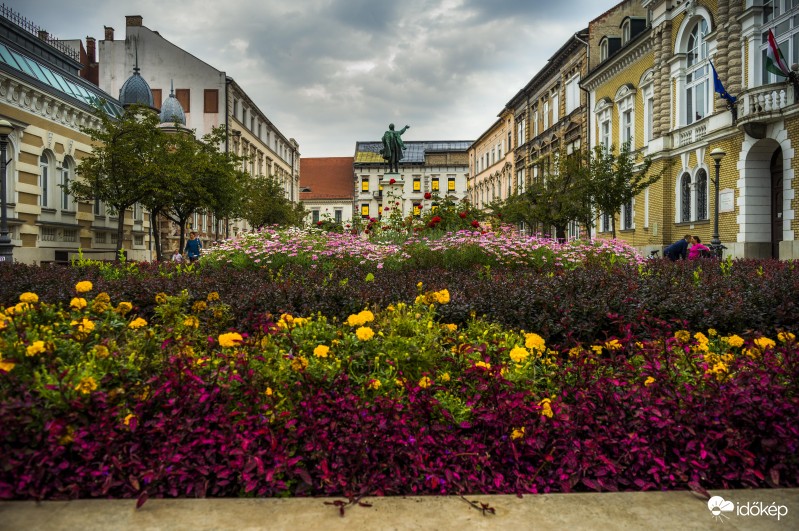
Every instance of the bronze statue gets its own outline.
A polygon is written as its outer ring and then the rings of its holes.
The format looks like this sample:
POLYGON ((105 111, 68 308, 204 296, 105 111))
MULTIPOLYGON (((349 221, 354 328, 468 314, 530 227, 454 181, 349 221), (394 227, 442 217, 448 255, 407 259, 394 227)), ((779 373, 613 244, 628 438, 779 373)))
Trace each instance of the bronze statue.
POLYGON ((402 140, 401 135, 410 127, 407 125, 399 131, 394 131, 395 127, 393 123, 389 125, 389 130, 385 132, 382 138, 383 147, 380 152, 388 164, 389 168, 389 172, 393 172, 398 173, 398 163, 403 157, 404 142, 402 140))

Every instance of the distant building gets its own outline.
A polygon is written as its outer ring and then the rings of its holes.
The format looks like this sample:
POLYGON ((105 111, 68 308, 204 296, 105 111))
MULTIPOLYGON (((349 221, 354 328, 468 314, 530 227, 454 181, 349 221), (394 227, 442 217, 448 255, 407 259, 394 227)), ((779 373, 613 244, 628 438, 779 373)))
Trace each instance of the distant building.
POLYGON ((498 118, 472 145, 469 149, 469 177, 468 196, 471 203, 479 208, 484 208, 493 201, 504 201, 511 195, 518 192, 514 182, 514 156, 512 139, 514 118, 513 113, 507 109, 503 109, 498 118))
MULTIPOLYGON (((115 259, 117 218, 97 203, 79 203, 63 191, 62 186, 75 179, 78 162, 92 151, 91 139, 81 131, 81 127, 99 127, 100 123, 93 114, 93 105, 102 100, 109 115, 121 115, 121 103, 78 75, 84 66, 80 61, 81 47, 70 41, 58 41, 7 7, 1 6, 0 14, 0 118, 10 121, 15 129, 8 138, 7 197, 10 232, 15 260, 28 263, 66 262, 81 249, 90 258, 115 259)), ((148 259, 149 216, 138 206, 120 214, 125 217, 123 245, 131 259, 148 259)))
POLYGON ((300 198, 305 208, 309 212, 306 220, 312 227, 321 221, 329 220, 346 226, 352 223, 354 204, 353 167, 354 157, 329 157, 325 158, 301 158, 300 172, 301 176, 300 184, 301 188, 300 198))
POLYGON ((457 201, 467 199, 469 168, 468 150, 473 141, 405 141, 404 157, 399 163, 399 178, 386 176, 387 166, 381 154, 382 141, 357 141, 354 162, 356 216, 364 219, 380 217, 385 207, 402 209, 403 215, 421 216, 422 210, 436 206, 435 197, 442 198, 447 197, 457 201), (425 199, 425 193, 429 193, 432 199, 425 199), (392 177, 396 182, 390 183, 392 177))

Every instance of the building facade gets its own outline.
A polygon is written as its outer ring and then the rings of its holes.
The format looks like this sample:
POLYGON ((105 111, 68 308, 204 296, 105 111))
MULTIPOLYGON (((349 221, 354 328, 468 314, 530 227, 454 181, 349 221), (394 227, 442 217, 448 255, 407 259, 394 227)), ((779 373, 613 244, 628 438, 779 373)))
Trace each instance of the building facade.
MULTIPOLYGON (((639 157, 648 156, 654 161, 650 171, 660 173, 663 177, 626 207, 616 221, 622 229, 617 235, 643 250, 658 249, 689 233, 699 235, 703 241, 711 241, 717 220, 720 239, 728 256, 798 258, 794 173, 797 168, 793 149, 799 133, 799 107, 795 102, 795 88, 786 76, 778 76, 765 69, 769 30, 789 65, 799 61, 799 16, 799 6, 787 0, 743 0, 693 1, 644 0, 623 2, 590 25, 592 43, 610 35, 618 36, 620 47, 592 69, 584 84, 591 94, 592 146, 613 144, 629 136, 639 157), (734 106, 715 92, 714 68, 727 93, 737 98, 734 106), (644 21, 646 28, 636 35, 627 33, 635 20, 644 21), (718 164, 718 181, 716 185, 716 163, 710 153, 724 153, 718 164), (619 21, 615 35, 609 31, 619 21)), ((597 225, 600 235, 607 234, 608 215, 600 214, 597 225)))
POLYGON ((353 157, 326 157, 322 158, 301 158, 301 187, 300 198, 308 214, 305 222, 312 227, 329 220, 346 228, 350 228, 353 220, 355 192, 353 186, 353 157))
POLYGON ((358 142, 356 144, 354 163, 354 181, 356 215, 363 219, 380 218, 385 208, 395 209, 401 208, 403 217, 410 215, 421 217, 423 209, 436 207, 436 199, 448 198, 455 201, 467 199, 469 172, 468 150, 473 141, 405 141, 404 157, 399 161, 399 174, 387 175, 388 168, 380 152, 382 142, 358 142), (429 194, 430 199, 425 199, 425 194, 429 194))
MULTIPOLYGON (((3 5, 0 9, 0 118, 13 124, 13 132, 8 136, 6 177, 7 187, 7 211, 15 260, 27 263, 66 262, 80 250, 89 258, 113 259, 116 242, 117 217, 97 204, 78 202, 64 192, 62 186, 75 179, 78 163, 92 151, 90 138, 81 131, 81 127, 99 127, 101 123, 93 116, 93 104, 103 100, 106 111, 113 115, 121 115, 121 105, 116 99, 78 75, 83 67, 74 47, 53 39, 48 34, 3 5)), ((141 260, 149 259, 149 216, 138 207, 120 214, 125 217, 124 246, 130 258, 141 260)))
POLYGON ((504 201, 515 192, 514 182, 513 129, 513 113, 507 109, 503 109, 496 122, 477 139, 469 148, 469 182, 467 190, 467 195, 471 204, 483 209, 493 201, 504 201))
MULTIPOLYGON (((523 190, 532 183, 544 179, 549 172, 558 170, 558 158, 562 155, 568 156, 587 147, 587 98, 579 86, 588 70, 588 29, 583 29, 574 34, 548 61, 546 65, 506 104, 506 108, 514 116, 515 138, 513 156, 514 188, 517 192, 523 190)), ((569 237, 577 237, 580 231, 576 222, 569 226, 569 237)))

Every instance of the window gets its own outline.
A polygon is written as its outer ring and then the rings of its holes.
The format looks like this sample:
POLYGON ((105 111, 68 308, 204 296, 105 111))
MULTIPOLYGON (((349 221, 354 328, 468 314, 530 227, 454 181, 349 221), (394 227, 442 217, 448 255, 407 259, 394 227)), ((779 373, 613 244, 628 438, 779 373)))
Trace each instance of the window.
POLYGON ((523 192, 524 188, 524 168, 521 168, 517 170, 517 193, 523 192))
POLYGON ((421 204, 416 203, 414 204, 413 205, 413 216, 416 217, 420 217, 421 213, 421 204))
POLYGON ((181 105, 185 113, 190 113, 190 89, 175 89, 175 96, 178 101, 181 105))
POLYGON ((218 113, 219 95, 218 89, 204 89, 204 113, 218 113))
POLYGON ((314 209, 312 212, 312 222, 315 224, 319 222, 320 220, 320 212, 318 209, 314 209))
POLYGON ((679 221, 681 222, 687 222, 691 221, 691 176, 687 173, 685 173, 681 176, 679 189, 680 193, 680 203, 681 209, 679 221))
POLYGON ((708 32, 708 26, 705 20, 701 19, 694 27, 688 39, 687 54, 685 117, 685 125, 691 124, 707 116, 710 97, 709 64, 705 37, 708 32))
POLYGON ((68 211, 72 210, 73 202, 67 191, 70 184, 71 179, 72 165, 70 159, 65 159, 61 172, 61 209, 68 211))
POLYGON ((579 84, 580 78, 578 74, 572 78, 566 83, 565 91, 566 93, 565 110, 566 116, 572 112, 578 107, 580 106, 580 93, 579 84))
POLYGON ((653 88, 651 84, 642 89, 643 108, 644 116, 643 124, 644 128, 644 135, 643 140, 645 146, 654 138, 654 105, 653 88))
POLYGON ((362 178, 361 185, 361 191, 364 192, 368 192, 369 190, 369 178, 362 178))
POLYGON ((533 114, 533 132, 532 137, 534 138, 538 136, 539 132, 539 119, 538 110, 535 110, 533 114))
POLYGON ((234 99, 233 102, 233 117, 238 118, 238 101, 234 99))
POLYGON ((705 220, 709 219, 708 214, 708 175, 704 169, 700 169, 697 173, 696 178, 696 220, 705 220))
POLYGON ((622 24, 621 28, 622 30, 622 45, 623 45, 630 41, 631 35, 631 23, 629 19, 626 19, 622 24))
POLYGON ((139 246, 143 246, 144 244, 144 236, 140 234, 136 235, 134 235, 134 245, 139 246))
POLYGON ((612 143, 611 138, 611 122, 610 109, 607 109, 601 113, 599 118, 600 130, 599 138, 600 144, 606 151, 610 151, 612 143))
POLYGON ((57 241, 57 229, 52 227, 41 227, 41 241, 57 241))
POLYGON ((51 207, 52 203, 50 196, 52 189, 51 179, 54 177, 54 173, 51 168, 51 158, 46 151, 41 155, 39 164, 40 170, 40 181, 39 183, 41 191, 40 200, 40 206, 47 208, 47 207, 51 207))
POLYGON ((525 136, 524 138, 525 130, 525 125, 523 117, 518 117, 516 127, 517 125, 517 148, 525 143, 525 136))
POLYGON ((262 136, 262 125, 259 121, 257 128, 257 135, 261 140, 262 136))
POLYGON ((545 101, 543 105, 543 129, 545 130, 549 128, 549 101, 545 101))
POLYGON ((552 110, 553 116, 552 121, 553 125, 557 123, 559 119, 559 93, 555 92, 552 97, 552 110))
POLYGON ((500 142, 497 146, 498 160, 502 158, 502 145, 500 142))
POLYGON ((455 177, 448 177, 448 191, 454 192, 456 189, 456 182, 455 177))
POLYGON ((437 192, 440 188, 439 187, 439 177, 433 177, 431 181, 431 191, 437 192))
POLYGON ((512 148, 512 135, 510 131, 509 131, 507 135, 507 149, 509 152, 512 148))
POLYGON ((634 228, 633 218, 634 220, 633 201, 631 200, 622 206, 622 230, 630 230, 634 228))
POLYGON ((413 192, 417 192, 421 191, 421 178, 419 177, 413 177, 413 192))
POLYGON ((336 223, 341 223, 343 218, 343 210, 341 209, 335 209, 334 214, 334 218, 336 223))
POLYGON ((254 132, 255 130, 255 117, 253 116, 251 116, 250 121, 250 131, 254 132))
POLYGON ((151 89, 151 93, 153 97, 154 107, 160 111, 161 109, 163 100, 162 95, 162 89, 151 89))
POLYGON ((763 0, 763 17, 764 31, 762 35, 761 56, 762 83, 766 84, 786 81, 784 77, 779 76, 766 70, 766 50, 768 49, 767 28, 771 28, 778 46, 788 66, 799 62, 799 17, 794 9, 799 7, 799 0, 763 0))
POLYGON ((98 232, 96 233, 95 234, 95 243, 100 244, 105 244, 107 239, 106 237, 106 233, 104 232, 98 232))
POLYGON ((110 243, 114 245, 116 245, 118 242, 118 233, 115 231, 108 234, 110 234, 110 243))
POLYGON ((603 212, 601 218, 601 232, 609 232, 612 230, 611 223, 611 217, 608 212, 603 212))
POLYGON ((361 207, 361 216, 364 218, 368 218, 370 217, 369 208, 369 204, 362 204, 361 207))
POLYGON ((600 61, 603 61, 609 58, 609 42, 606 36, 601 40, 600 45, 600 61))

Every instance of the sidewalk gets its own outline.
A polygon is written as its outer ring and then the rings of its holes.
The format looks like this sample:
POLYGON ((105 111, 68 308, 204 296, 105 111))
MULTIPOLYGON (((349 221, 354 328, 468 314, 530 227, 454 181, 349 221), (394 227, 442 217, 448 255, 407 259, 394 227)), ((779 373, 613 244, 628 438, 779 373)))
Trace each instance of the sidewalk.
POLYGON ((0 502, 0 530, 158 531, 211 530, 393 530, 548 530, 600 529, 604 530, 669 529, 780 530, 799 529, 799 489, 776 489, 772 490, 739 490, 710 492, 734 503, 735 509, 726 513, 723 522, 715 520, 705 501, 688 492, 594 493, 531 495, 520 498, 504 495, 474 495, 466 498, 492 506, 497 513, 484 515, 457 497, 403 497, 367 498, 372 507, 348 507, 343 518, 337 508, 323 503, 334 499, 214 499, 150 500, 139 510, 135 510, 135 500, 82 500, 67 502, 0 502), (765 516, 745 516, 757 503, 762 501, 762 507, 787 508, 787 515, 780 518, 765 516))

